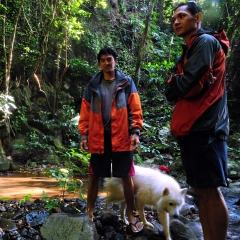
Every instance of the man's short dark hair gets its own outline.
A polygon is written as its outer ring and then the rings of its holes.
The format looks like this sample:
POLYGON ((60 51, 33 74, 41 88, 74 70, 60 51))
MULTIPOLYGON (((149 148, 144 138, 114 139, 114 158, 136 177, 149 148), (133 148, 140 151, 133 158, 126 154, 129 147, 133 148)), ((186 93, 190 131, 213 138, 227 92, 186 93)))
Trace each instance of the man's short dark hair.
POLYGON ((97 56, 98 63, 99 61, 100 63, 100 59, 102 55, 112 55, 115 60, 117 59, 117 54, 116 53, 113 49, 109 48, 104 48, 100 50, 97 56))
POLYGON ((187 10, 190 11, 193 16, 197 13, 202 12, 202 11, 201 7, 196 3, 198 2, 193 1, 190 1, 186 2, 182 2, 177 5, 174 9, 174 11, 178 8, 182 6, 187 6, 187 10))

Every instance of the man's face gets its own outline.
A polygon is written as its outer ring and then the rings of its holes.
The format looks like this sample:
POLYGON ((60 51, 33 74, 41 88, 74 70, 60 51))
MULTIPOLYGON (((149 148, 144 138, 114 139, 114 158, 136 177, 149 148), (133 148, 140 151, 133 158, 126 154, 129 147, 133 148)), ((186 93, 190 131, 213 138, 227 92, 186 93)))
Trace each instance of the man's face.
POLYGON ((116 67, 117 62, 112 55, 108 54, 104 55, 101 55, 100 60, 98 64, 99 68, 100 68, 104 71, 103 72, 109 73, 115 70, 115 65, 116 67))
POLYGON ((198 14, 197 14, 194 16, 192 16, 191 12, 187 10, 187 6, 185 4, 184 6, 180 6, 180 7, 176 9, 172 17, 172 22, 173 28, 177 36, 184 37, 182 38, 189 37, 198 30, 199 23, 198 14))

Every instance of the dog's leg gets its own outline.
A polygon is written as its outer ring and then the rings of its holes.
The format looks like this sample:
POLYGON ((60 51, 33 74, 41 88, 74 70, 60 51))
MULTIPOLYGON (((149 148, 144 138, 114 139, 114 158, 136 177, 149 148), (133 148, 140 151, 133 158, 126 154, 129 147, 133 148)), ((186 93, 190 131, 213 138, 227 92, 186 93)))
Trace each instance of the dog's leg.
POLYGON ((166 237, 166 240, 172 240, 170 234, 170 226, 168 225, 170 225, 169 221, 170 223, 169 217, 169 213, 166 212, 159 209, 158 212, 158 213, 160 220, 161 225, 162 223, 164 233, 166 237))
POLYGON ((145 204, 141 202, 142 201, 136 198, 135 200, 136 206, 136 208, 139 214, 139 216, 144 225, 147 226, 154 228, 154 227, 151 223, 147 221, 144 213, 144 208, 145 204))
POLYGON ((121 217, 126 225, 130 224, 129 223, 127 219, 126 218, 126 204, 124 200, 121 204, 120 213, 121 217))

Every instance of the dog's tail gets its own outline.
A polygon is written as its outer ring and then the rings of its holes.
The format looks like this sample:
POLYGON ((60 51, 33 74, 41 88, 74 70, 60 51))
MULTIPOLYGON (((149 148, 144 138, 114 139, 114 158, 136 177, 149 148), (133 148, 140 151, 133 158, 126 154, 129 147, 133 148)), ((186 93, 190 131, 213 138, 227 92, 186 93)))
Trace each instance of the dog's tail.
POLYGON ((112 178, 114 177, 105 179, 105 183, 107 193, 106 202, 110 203, 111 202, 119 203, 123 202, 125 198, 124 197, 124 193, 122 184, 122 180, 119 178, 112 178))

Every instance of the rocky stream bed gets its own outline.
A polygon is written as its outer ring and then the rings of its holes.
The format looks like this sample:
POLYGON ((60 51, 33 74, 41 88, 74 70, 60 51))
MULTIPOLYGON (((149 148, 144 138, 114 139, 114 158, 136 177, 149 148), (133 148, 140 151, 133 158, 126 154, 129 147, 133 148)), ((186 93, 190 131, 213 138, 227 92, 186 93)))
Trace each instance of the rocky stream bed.
MULTIPOLYGON (((129 239, 144 240, 165 240, 162 227, 158 220, 156 211, 151 207, 145 207, 145 213, 148 221, 152 222, 155 228, 144 227, 144 230, 138 234, 132 234, 128 226, 124 225, 119 213, 119 205, 115 204, 106 204, 104 197, 98 197, 96 205, 96 209, 94 213, 95 217, 93 224, 86 216, 86 202, 76 198, 72 199, 68 198, 63 199, 60 206, 51 209, 46 208, 49 202, 40 198, 33 201, 26 200, 25 202, 21 202, 12 200, 0 200, 0 239, 3 240, 15 239, 20 240, 48 240, 52 239, 57 240, 96 240, 100 239, 119 240, 129 239)), ((173 240, 203 240, 201 226, 199 219, 197 203, 190 188, 186 197, 186 202, 181 211, 181 216, 177 219, 171 219, 170 229, 173 240)), ((228 232, 228 240, 240 240, 240 182, 235 182, 230 184, 229 188, 223 188, 221 189, 226 201, 229 210, 230 222, 228 232)), ((139 217, 136 211, 136 217, 139 217)))

